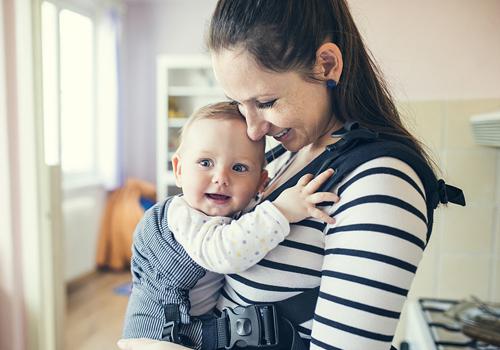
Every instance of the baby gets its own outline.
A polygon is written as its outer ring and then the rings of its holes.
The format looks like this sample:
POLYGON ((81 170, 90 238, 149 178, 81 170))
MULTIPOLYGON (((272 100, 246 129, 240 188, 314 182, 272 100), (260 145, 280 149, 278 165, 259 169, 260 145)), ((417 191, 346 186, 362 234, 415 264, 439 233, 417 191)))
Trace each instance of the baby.
POLYGON ((200 316, 211 312, 216 304, 223 277, 220 273, 235 273, 243 271, 254 265, 282 241, 289 234, 289 223, 301 221, 307 217, 313 217, 332 224, 333 219, 314 205, 326 201, 337 202, 339 197, 329 192, 314 193, 332 173, 331 169, 313 178, 310 174, 302 177, 295 186, 285 190, 274 202, 263 201, 251 212, 241 215, 242 211, 256 199, 256 195, 263 189, 268 177, 265 168, 265 141, 251 141, 246 134, 246 125, 236 106, 223 102, 201 108, 191 116, 182 131, 180 145, 172 160, 177 185, 182 188, 183 195, 172 197, 148 210, 136 229, 134 237, 132 263, 133 287, 127 310, 123 334, 123 338, 147 338, 180 341, 195 348, 201 345, 201 324, 190 316, 200 316))

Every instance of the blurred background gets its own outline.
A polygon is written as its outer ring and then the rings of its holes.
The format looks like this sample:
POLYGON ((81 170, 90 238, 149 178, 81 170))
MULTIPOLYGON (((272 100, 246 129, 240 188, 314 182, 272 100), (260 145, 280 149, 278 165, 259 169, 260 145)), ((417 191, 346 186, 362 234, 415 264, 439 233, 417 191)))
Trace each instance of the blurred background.
MULTIPOLYGON (((204 34, 216 0, 3 0, 0 9, 0 344, 1 350, 48 349, 112 349, 119 337, 130 285, 128 266, 133 229, 146 208, 176 192, 169 164, 179 129, 194 108, 225 97, 214 78, 204 43, 204 34)), ((428 147, 447 182, 462 188, 467 196, 467 207, 440 208, 436 213, 434 232, 417 274, 394 343, 408 342, 411 349, 439 349, 427 344, 430 333, 421 309, 423 298, 458 300, 474 295, 485 301, 500 302, 500 176, 499 139, 494 132, 500 123, 500 0, 445 0, 437 1, 380 0, 376 1, 348 0, 359 29, 388 80, 406 124, 428 147), (474 139, 473 125, 486 132, 486 140, 474 139)))

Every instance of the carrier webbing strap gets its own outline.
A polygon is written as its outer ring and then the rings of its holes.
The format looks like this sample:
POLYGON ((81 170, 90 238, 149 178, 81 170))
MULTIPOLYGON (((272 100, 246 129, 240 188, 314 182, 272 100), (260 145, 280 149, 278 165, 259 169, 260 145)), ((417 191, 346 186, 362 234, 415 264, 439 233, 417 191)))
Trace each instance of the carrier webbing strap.
POLYGON ((294 296, 284 300, 274 303, 280 315, 288 320, 294 325, 298 325, 311 319, 314 314, 315 307, 319 292, 319 287, 317 287, 300 293, 294 296))

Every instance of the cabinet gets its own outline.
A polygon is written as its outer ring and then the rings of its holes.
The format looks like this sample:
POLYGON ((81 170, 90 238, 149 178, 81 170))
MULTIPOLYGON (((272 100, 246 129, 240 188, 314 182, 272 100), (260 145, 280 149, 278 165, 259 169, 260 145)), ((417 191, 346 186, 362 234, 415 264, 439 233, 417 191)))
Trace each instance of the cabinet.
POLYGON ((171 164, 171 158, 178 146, 179 132, 189 116, 201 106, 226 99, 222 90, 217 84, 212 70, 210 57, 206 55, 162 55, 157 57, 157 107, 156 138, 157 194, 159 202, 168 196, 181 192, 176 186, 171 164))

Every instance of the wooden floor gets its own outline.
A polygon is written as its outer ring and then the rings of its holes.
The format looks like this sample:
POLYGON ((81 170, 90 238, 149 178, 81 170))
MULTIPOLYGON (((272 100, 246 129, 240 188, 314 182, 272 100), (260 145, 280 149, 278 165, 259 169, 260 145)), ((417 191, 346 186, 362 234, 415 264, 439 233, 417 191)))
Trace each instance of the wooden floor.
POLYGON ((124 295, 119 295, 113 292, 114 288, 130 281, 130 271, 121 273, 103 272, 97 273, 87 278, 76 286, 71 287, 68 293, 67 313, 65 323, 65 350, 104 350, 117 349, 116 342, 120 338, 128 297, 124 295))

